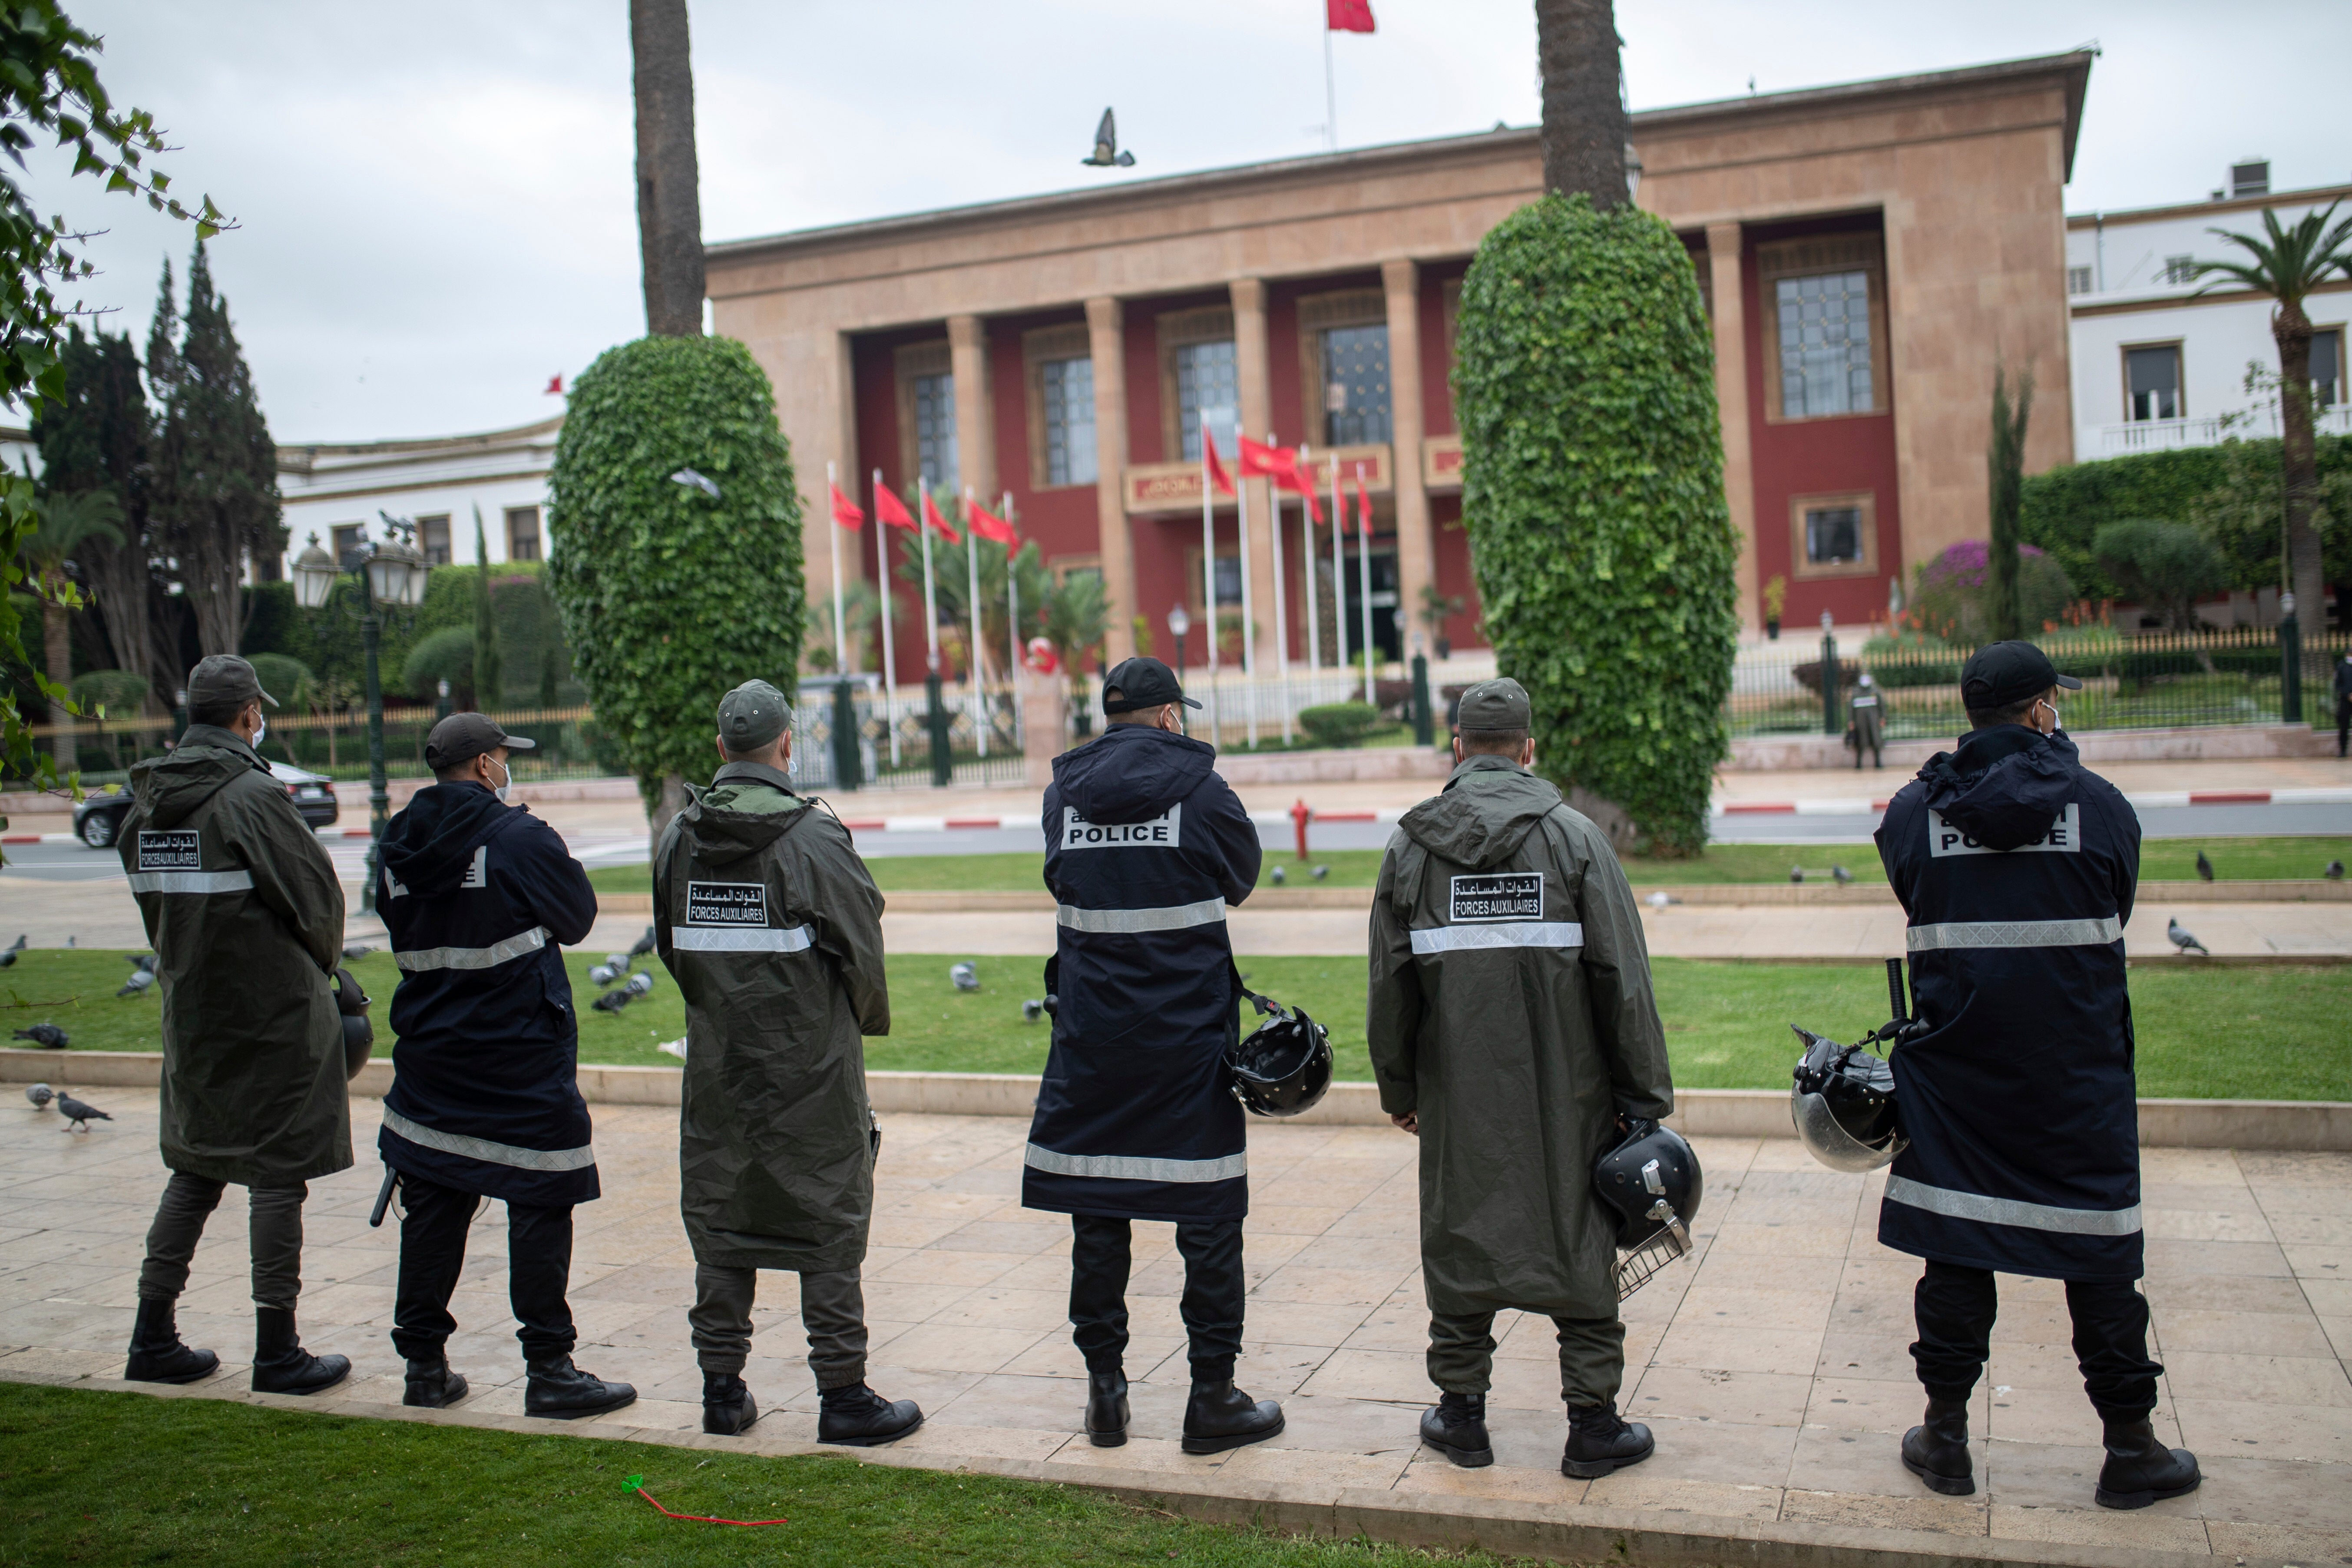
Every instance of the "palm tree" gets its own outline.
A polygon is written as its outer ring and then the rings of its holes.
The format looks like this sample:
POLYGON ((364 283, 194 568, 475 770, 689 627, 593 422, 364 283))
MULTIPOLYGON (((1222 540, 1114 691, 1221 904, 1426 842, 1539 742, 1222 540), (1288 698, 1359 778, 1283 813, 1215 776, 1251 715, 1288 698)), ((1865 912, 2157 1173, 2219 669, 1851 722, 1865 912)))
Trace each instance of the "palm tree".
POLYGON ((1605 211, 1627 203, 1627 115, 1623 100, 1620 37, 1614 26, 1612 0, 1536 0, 1543 110, 1541 137, 1546 190, 1564 193, 1587 192, 1597 210, 1605 211))
POLYGON ((57 727, 53 747, 58 771, 67 773, 77 765, 71 715, 62 695, 72 680, 69 612, 80 604, 68 570, 75 552, 87 542, 97 540, 121 544, 123 512, 119 499, 108 489, 44 496, 37 501, 39 523, 20 543, 19 554, 41 603, 45 660, 49 679, 59 689, 51 706, 57 727))
POLYGON ((1070 683, 1074 711, 1080 716, 1080 733, 1087 733, 1086 684, 1082 660, 1102 644, 1107 629, 1108 607, 1102 579, 1097 573, 1072 571, 1055 585, 1045 599, 1042 633, 1055 649, 1070 683))
POLYGON ((698 186, 687 0, 630 0, 637 154, 637 179, 643 284, 649 335, 700 336, 706 273, 699 229, 698 186))
POLYGON ((2247 252, 2247 261, 2198 261, 2191 276, 2229 279, 2277 301, 2271 323, 2279 356, 2287 576, 2303 618, 2324 626, 2325 584, 2320 535, 2314 520, 2319 491, 2314 433, 2310 355, 2314 329, 2303 304, 2308 294, 2337 271, 2352 277, 2352 216, 2336 221, 2336 202, 2323 212, 2307 213, 2292 229, 2284 227, 2272 209, 2262 212, 2264 235, 2260 237, 2214 228, 2208 231, 2247 252))

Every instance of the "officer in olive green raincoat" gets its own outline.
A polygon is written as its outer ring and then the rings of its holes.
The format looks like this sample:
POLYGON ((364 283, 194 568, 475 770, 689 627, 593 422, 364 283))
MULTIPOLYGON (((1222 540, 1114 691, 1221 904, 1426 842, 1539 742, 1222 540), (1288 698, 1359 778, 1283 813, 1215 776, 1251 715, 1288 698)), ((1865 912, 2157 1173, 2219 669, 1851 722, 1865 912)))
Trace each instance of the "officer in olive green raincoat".
POLYGON ((742 1431, 759 1414, 740 1374, 749 1352, 757 1269, 797 1270, 811 1364, 821 1394, 820 1440, 870 1447, 912 1432, 923 1417, 912 1401, 883 1401, 865 1385, 866 1342, 860 1275, 873 1212, 873 1169, 879 1142, 866 1088, 862 1036, 888 1034, 889 1007, 879 921, 883 901, 842 823, 791 789, 791 710, 776 687, 755 679, 730 692, 719 705, 718 747, 725 764, 663 832, 654 860, 657 953, 678 982, 688 1018, 681 1121, 681 1211, 698 1264, 691 1334, 705 1377, 704 1430, 729 1436, 742 1431))
POLYGON ((346 908, 332 862, 257 752, 272 700, 244 658, 218 654, 202 660, 187 679, 189 727, 173 752, 131 769, 134 805, 122 826, 118 847, 157 961, 163 1059, 159 1104, 161 1157, 173 1173, 148 1238, 126 1378, 189 1383, 212 1372, 217 1357, 180 1342, 174 1309, 205 1221, 230 1182, 249 1187, 253 1294, 257 1310, 254 1389, 305 1394, 338 1383, 350 1368, 344 1356, 312 1357, 300 1349, 295 1323, 306 1183, 352 1165, 342 1027, 330 980, 339 961, 346 908))
POLYGON ((1456 767, 1441 794, 1409 811, 1385 852, 1370 924, 1369 1045, 1383 1110, 1420 1139, 1420 1211, 1425 1291, 1432 1316, 1428 1372, 1444 1397, 1423 1422, 1423 1438, 1461 1464, 1492 1463, 1483 1414, 1494 1352, 1493 1315, 1507 1308, 1554 1319, 1572 1436, 1563 1467, 1572 1475, 1605 1474, 1650 1452, 1647 1430, 1617 1420, 1623 1336, 1615 1286, 1615 1222, 1591 1195, 1591 1169, 1628 1120, 1662 1118, 1672 1110, 1671 1079, 1635 900, 1603 833, 1527 767, 1533 756, 1528 695, 1507 678, 1476 686, 1461 698, 1456 767))

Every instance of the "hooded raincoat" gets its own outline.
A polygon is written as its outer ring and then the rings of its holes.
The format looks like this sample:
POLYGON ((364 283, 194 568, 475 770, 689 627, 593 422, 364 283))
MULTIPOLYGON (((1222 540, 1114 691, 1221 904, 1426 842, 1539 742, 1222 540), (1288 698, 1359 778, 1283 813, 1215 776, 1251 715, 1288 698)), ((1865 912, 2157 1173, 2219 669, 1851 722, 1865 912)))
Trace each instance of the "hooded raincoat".
POLYGON ((1213 771, 1215 751, 1203 742, 1139 724, 1118 724, 1096 741, 1057 757, 1044 803, 1045 880, 1057 900, 1057 946, 1045 980, 1059 1008, 1024 1158, 1023 1204, 1030 1208, 1100 1216, 1202 1223, 1244 1217, 1248 1208, 1244 1110, 1229 1090, 1225 1055, 1237 1037, 1238 1016, 1225 909, 1244 900, 1255 883, 1262 857, 1256 829, 1229 785, 1213 771))
POLYGON ((137 763, 130 774, 134 799, 118 844, 157 963, 162 1010, 161 1152, 168 1168, 213 1180, 264 1187, 289 1186, 350 1168, 352 1159, 341 1020, 330 984, 343 937, 344 899, 329 856, 251 746, 230 731, 192 724, 173 753, 137 763))
POLYGON ((551 826, 476 782, 437 784, 418 792, 386 827, 378 907, 403 975, 392 1003, 394 1083, 385 1098, 378 1148, 386 1164, 428 1183, 527 1205, 567 1207, 600 1194, 589 1112, 577 1087, 577 1020, 560 945, 583 942, 596 916, 596 900, 585 872, 551 826))
POLYGON ((2083 768, 2071 741, 2011 723, 1971 732, 1952 753, 1938 753, 1892 801, 1875 838, 1891 883, 1909 919, 1906 935, 1916 1014, 1929 1027, 1891 1051, 1900 1122, 1910 1145, 1892 1163, 1880 1217, 1879 1240, 1900 1251, 1958 1265, 2063 1279, 2132 1280, 2143 1273, 2134 1046, 2122 939, 2136 891, 2140 827, 2135 813, 2111 784, 2083 768))
POLYGON ((679 984, 689 1024, 680 1122, 681 1211, 697 1261, 720 1267, 827 1273, 856 1269, 865 1258, 871 1219, 876 1136, 865 1078, 863 1036, 887 1036, 890 1018, 880 919, 884 902, 843 824, 793 794, 786 774, 761 764, 729 763, 664 831, 654 861, 657 952, 679 984))
POLYGON ((1467 758, 1437 795, 1405 815, 1384 856, 1370 919, 1370 1049, 1383 1110, 1419 1116, 1421 1236, 1429 1309, 1444 1317, 1516 1309, 1564 1318, 1612 1318, 1617 1311, 1615 1222, 1591 1192, 1594 1162, 1617 1142, 1616 1117, 1662 1118, 1673 1110, 1671 1079, 1637 906, 1605 836, 1546 782, 1502 756, 1467 758))

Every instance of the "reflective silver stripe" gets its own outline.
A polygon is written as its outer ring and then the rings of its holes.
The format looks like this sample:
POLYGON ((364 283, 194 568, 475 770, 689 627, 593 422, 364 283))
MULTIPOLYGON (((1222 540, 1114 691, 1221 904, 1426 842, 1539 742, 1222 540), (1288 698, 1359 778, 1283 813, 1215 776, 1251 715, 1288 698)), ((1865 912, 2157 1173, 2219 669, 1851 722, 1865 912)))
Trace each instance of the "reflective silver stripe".
POLYGON ((813 930, 807 926, 791 929, 688 927, 673 927, 673 948, 678 951, 710 952, 796 952, 809 950, 813 942, 813 930))
POLYGON ((1075 1176, 1184 1184, 1219 1182, 1246 1175, 1246 1152, 1211 1160, 1189 1160, 1133 1156, 1063 1154, 1031 1142, 1026 1146, 1024 1163, 1031 1167, 1054 1173, 1075 1176))
POLYGON ((1057 905, 1057 921, 1061 926, 1093 933, 1135 933, 1181 929, 1223 921, 1226 917, 1226 903, 1221 897, 1187 905, 1138 910, 1084 910, 1066 905, 1057 905))
POLYGON ((128 879, 132 893, 183 893, 204 894, 249 890, 254 887, 251 872, 246 870, 212 872, 186 871, 131 873, 128 879))
POLYGON ((550 933, 544 927, 536 927, 486 948, 446 947, 395 953, 396 962, 403 970, 413 973, 442 969, 487 969, 541 950, 546 945, 550 933))
POLYGON ((1513 922, 1449 926, 1412 930, 1410 934, 1412 952, 1418 954, 1483 949, 1539 948, 1580 949, 1584 942, 1581 922, 1513 922))
POLYGON ((545 1151, 520 1148, 467 1135, 446 1132, 419 1125, 386 1107, 382 1112, 382 1125, 396 1135, 420 1146, 483 1162, 520 1169, 551 1172, 572 1171, 593 1167, 596 1163, 591 1144, 567 1150, 545 1151))
POLYGON ((2142 1230, 2141 1209, 2137 1205, 2121 1210, 2089 1210, 2063 1208, 1930 1186, 1907 1178, 1893 1176, 1886 1182, 1885 1199, 1949 1217, 2057 1233, 2095 1236, 2128 1236, 2142 1230))
POLYGON ((2096 919, 2023 921, 1952 922, 1913 927, 1906 931, 1906 949, 1911 952, 2002 948, 2036 948, 2108 944, 2123 940, 2123 926, 2117 916, 2096 919))

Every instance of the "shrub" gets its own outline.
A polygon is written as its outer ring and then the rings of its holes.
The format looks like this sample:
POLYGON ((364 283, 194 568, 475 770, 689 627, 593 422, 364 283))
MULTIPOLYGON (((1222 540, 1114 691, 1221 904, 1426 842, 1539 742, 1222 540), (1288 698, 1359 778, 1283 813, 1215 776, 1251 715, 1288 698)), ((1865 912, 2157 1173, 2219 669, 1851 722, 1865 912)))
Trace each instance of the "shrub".
POLYGON ((1463 503, 1486 627, 1501 668, 1530 691, 1539 768, 1567 791, 1585 790, 1613 804, 1660 855, 1692 855, 1703 847, 1714 768, 1729 746, 1723 711, 1737 643, 1734 571, 1740 545, 1726 508, 1711 336, 1687 251, 1664 222, 1629 205, 1597 214, 1586 196, 1553 194, 1517 211, 1486 234, 1462 288, 1454 384, 1465 452, 1463 503))
MULTIPOLYGON (((1984 542, 1971 540, 1956 542, 1917 570, 1911 602, 1909 617, 1931 634, 1949 641, 1973 646, 1995 638, 1992 575, 1990 550, 1984 542)), ((2025 544, 2020 547, 2018 594, 2020 617, 2027 637, 2037 635, 2046 624, 2057 622, 2075 593, 2064 568, 2040 548, 2025 544)))
POLYGON ((281 705, 289 708, 298 705, 301 700, 299 695, 310 683, 313 672, 301 659, 281 653, 259 653, 247 656, 263 689, 281 705))
POLYGON ((1318 744, 1328 747, 1350 747, 1360 745, 1379 721, 1380 713, 1371 704, 1353 701, 1305 708, 1297 716, 1298 724, 1318 744))
POLYGON ((470 626, 448 626, 428 633, 415 643, 404 662, 400 683, 416 697, 437 700, 438 681, 448 680, 455 708, 472 709, 477 702, 474 632, 470 626))
POLYGON ((134 672, 114 669, 89 671, 74 679, 70 688, 72 700, 86 713, 93 713, 102 707, 107 717, 121 718, 138 714, 152 689, 147 679, 134 672))
POLYGON ((2203 533, 2188 524, 2148 520, 2134 520, 2104 524, 2095 534, 2093 547, 2101 570, 2130 597, 2161 618, 2171 630, 2189 631, 2196 627, 2195 604, 2199 598, 2220 588, 2226 570, 2220 552, 2203 533))

